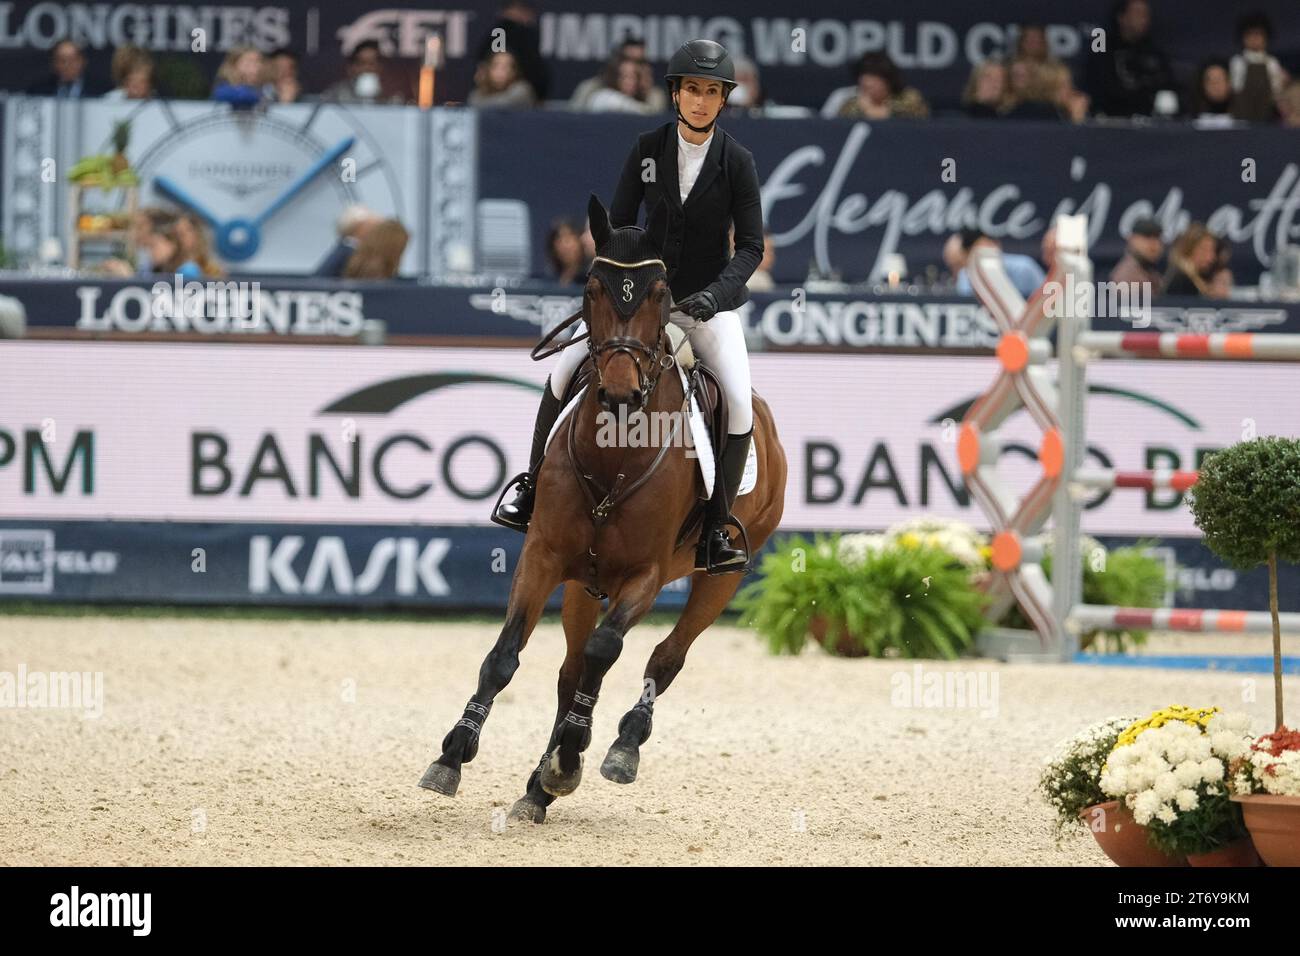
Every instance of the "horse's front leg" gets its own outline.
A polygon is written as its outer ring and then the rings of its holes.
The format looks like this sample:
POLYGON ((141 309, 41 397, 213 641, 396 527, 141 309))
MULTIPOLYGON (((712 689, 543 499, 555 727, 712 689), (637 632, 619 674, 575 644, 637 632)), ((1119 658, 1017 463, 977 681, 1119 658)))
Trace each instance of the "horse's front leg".
POLYGON ((543 766, 540 781, 542 788, 552 796, 564 796, 574 792, 581 781, 583 753, 591 741, 591 721, 603 678, 621 653, 624 636, 652 607, 661 585, 657 567, 651 567, 629 577, 612 602, 611 608, 587 641, 583 654, 583 671, 569 711, 565 716, 549 758, 543 766))
POLYGON ((505 623, 495 644, 481 666, 477 689, 466 705, 462 716, 443 739, 441 755, 429 767, 420 781, 419 786, 450 796, 455 796, 461 776, 461 765, 472 760, 477 752, 480 733, 497 694, 508 685, 519 664, 519 655, 541 616, 546 600, 560 582, 562 567, 560 559, 538 536, 528 535, 511 588, 505 623))
POLYGON ((683 666, 687 652, 697 636, 714 623, 736 592, 744 576, 737 574, 711 576, 702 571, 692 575, 691 593, 683 612, 672 632, 655 648, 646 666, 642 696, 620 721, 618 737, 610 748, 600 768, 602 776, 618 784, 632 783, 637 777, 641 746, 650 738, 654 705, 657 698, 666 691, 683 666))

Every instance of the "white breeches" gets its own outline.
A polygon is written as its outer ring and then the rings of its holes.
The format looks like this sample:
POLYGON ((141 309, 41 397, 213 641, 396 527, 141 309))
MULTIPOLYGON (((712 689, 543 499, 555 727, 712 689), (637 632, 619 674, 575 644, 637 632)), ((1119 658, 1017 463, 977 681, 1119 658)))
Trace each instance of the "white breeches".
MULTIPOLYGON (((751 430, 753 422, 750 371, 743 328, 739 314, 733 311, 721 311, 705 323, 675 313, 670 320, 686 332, 694 353, 718 375, 728 408, 728 432, 733 435, 743 435, 751 430)), ((556 398, 562 398, 571 377, 588 355, 586 348, 572 347, 560 353, 550 375, 551 389, 556 398)), ((580 334, 579 328, 575 326, 574 334, 580 334)))

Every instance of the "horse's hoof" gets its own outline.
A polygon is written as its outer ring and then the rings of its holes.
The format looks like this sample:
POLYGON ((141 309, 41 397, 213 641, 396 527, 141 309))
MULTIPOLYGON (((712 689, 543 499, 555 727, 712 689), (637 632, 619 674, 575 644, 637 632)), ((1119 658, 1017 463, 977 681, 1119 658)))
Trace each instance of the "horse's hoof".
POLYGON ((547 808, 527 797, 523 797, 516 801, 512 807, 507 817, 508 821, 518 821, 539 824, 545 822, 547 808))
POLYGON ((419 782, 420 787, 448 796, 455 796, 460 781, 461 773, 460 769, 449 767, 435 761, 427 770, 419 782))
POLYGON ((601 775, 606 779, 619 784, 629 784, 636 780, 639 763, 639 750, 622 747, 616 742, 609 750, 600 768, 601 775))
POLYGON ((546 762, 542 770, 540 778, 540 783, 544 791, 556 797, 567 796, 576 790, 582 780, 583 755, 579 752, 577 769, 570 775, 564 775, 559 762, 559 749, 557 748, 546 762))

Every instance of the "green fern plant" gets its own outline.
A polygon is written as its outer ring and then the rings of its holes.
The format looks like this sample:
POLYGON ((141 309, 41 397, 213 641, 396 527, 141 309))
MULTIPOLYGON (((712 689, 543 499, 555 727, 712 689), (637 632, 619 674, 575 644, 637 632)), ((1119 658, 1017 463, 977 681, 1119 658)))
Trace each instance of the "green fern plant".
POLYGON ((757 630, 773 653, 799 653, 811 635, 830 653, 847 656, 896 656, 912 658, 955 658, 971 646, 982 623, 983 596, 971 585, 970 572, 946 552, 935 548, 889 544, 856 560, 843 560, 840 553, 838 535, 819 536, 810 542, 799 535, 787 539, 764 559, 760 569, 762 577, 742 590, 737 601, 743 612, 742 621, 757 630))

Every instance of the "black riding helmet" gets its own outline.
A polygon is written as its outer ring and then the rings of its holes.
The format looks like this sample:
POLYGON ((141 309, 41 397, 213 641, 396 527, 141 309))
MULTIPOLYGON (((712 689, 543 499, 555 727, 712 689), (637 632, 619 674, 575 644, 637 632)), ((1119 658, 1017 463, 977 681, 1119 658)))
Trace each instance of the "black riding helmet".
MULTIPOLYGON (((720 43, 705 39, 695 39, 686 42, 674 53, 669 62, 665 78, 671 96, 682 79, 690 77, 719 81, 724 87, 724 103, 729 92, 736 87, 734 64, 727 50, 720 43)), ((677 107, 677 118, 695 132, 704 133, 711 129, 717 119, 704 127, 696 127, 684 118, 677 107)))

